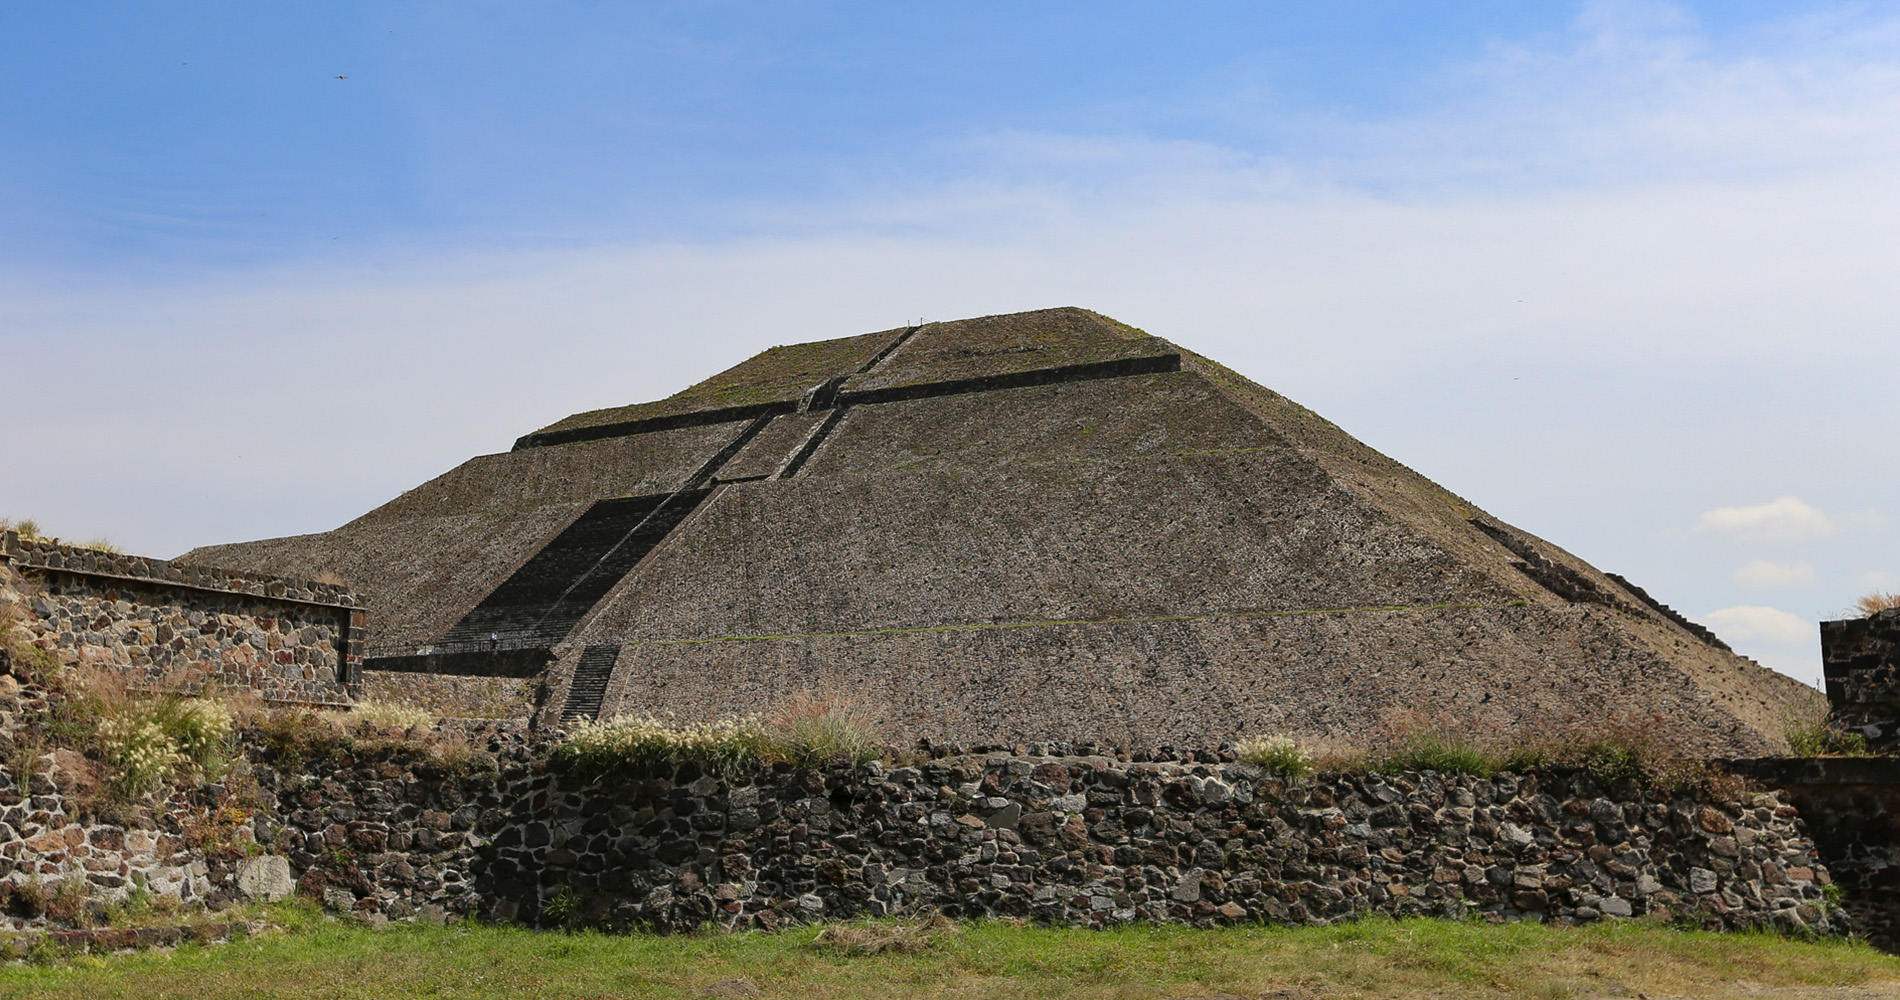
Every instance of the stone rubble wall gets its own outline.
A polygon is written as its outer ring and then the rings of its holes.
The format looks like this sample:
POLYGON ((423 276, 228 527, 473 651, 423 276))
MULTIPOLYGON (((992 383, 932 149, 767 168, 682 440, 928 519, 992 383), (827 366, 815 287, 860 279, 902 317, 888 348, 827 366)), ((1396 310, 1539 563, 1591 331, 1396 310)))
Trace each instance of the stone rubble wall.
MULTIPOLYGON (((26 915, 21 897, 34 891, 49 896, 71 879, 83 880, 86 895, 96 906, 121 900, 136 884, 184 903, 202 903, 215 895, 217 883, 231 881, 233 860, 208 859, 187 844, 182 819, 189 811, 183 802, 172 803, 161 818, 141 828, 88 819, 87 796, 91 769, 75 750, 56 749, 25 759, 18 755, 8 739, 6 760, 0 763, 0 928, 16 931, 46 926, 45 918, 26 915), (22 775, 13 770, 22 759, 31 760, 32 772, 22 775)), ((0 731, 13 732, 11 721, 45 706, 45 690, 20 684, 13 676, 0 675, 0 731)))
POLYGON ((775 768, 724 778, 685 764, 653 775, 580 783, 549 772, 521 736, 500 732, 488 741, 503 761, 499 773, 457 777, 386 761, 302 775, 267 775, 281 809, 259 820, 257 838, 286 853, 305 891, 363 915, 398 918, 459 912, 542 925, 759 928, 867 916, 1017 917, 1051 924, 1326 922, 1378 914, 1583 922, 1656 913, 1716 928, 1768 927, 1838 932, 1848 925, 1823 892, 1830 880, 1794 808, 1771 792, 1735 798, 1619 784, 1605 789, 1583 774, 1320 776, 1295 787, 1245 764, 1133 763, 1095 754, 943 757, 907 767, 775 768))
POLYGON ((23 541, 8 531, 0 536, 0 597, 10 590, 17 618, 33 643, 54 652, 63 662, 125 671, 135 685, 190 690, 250 691, 275 701, 344 705, 351 701, 350 687, 360 673, 366 615, 346 588, 153 560, 42 541, 23 541))
MULTIPOLYGON (((106 907, 139 890, 175 900, 182 908, 205 907, 219 909, 238 898, 279 899, 296 889, 286 859, 263 855, 248 822, 232 822, 218 828, 207 802, 229 797, 227 788, 173 789, 151 807, 121 809, 125 822, 102 818, 98 767, 79 752, 65 747, 30 751, 22 738, 22 720, 46 715, 53 695, 39 683, 0 672, 0 931, 37 931, 56 927, 32 900, 67 895, 75 884, 89 923, 100 919, 106 907)), ((82 929, 52 935, 62 947, 85 943, 107 948, 124 936, 82 929)), ((135 937, 141 943, 166 943, 166 935, 205 933, 201 927, 186 931, 144 928, 135 937)))

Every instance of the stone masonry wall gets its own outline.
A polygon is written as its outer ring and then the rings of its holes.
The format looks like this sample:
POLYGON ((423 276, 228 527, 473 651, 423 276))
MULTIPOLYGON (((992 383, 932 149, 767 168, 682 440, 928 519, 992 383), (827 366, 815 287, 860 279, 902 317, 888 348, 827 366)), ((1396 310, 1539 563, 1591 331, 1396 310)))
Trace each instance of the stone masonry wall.
POLYGON ((1900 748, 1900 608, 1867 617, 1819 623, 1826 690, 1836 723, 1858 729, 1873 747, 1886 753, 1900 748))
POLYGON ((1604 789, 1583 774, 1322 776, 1295 787, 1241 763, 1136 763, 1093 754, 942 757, 906 767, 771 768, 725 779, 687 764, 645 776, 581 784, 548 772, 520 737, 496 733, 488 743, 502 761, 499 772, 458 778, 387 761, 267 777, 281 808, 258 820, 257 838, 287 854, 303 888, 339 908, 394 917, 457 911, 544 925, 776 927, 788 922, 937 912, 956 917, 1001 916, 1094 927, 1142 920, 1206 925, 1247 921, 1326 922, 1377 913, 1575 922, 1657 913, 1719 928, 1845 929, 1843 916, 1824 899, 1829 879, 1794 808, 1771 792, 1731 797, 1620 785, 1604 789))
POLYGON ((224 690, 249 690, 270 700, 345 705, 361 668, 365 613, 345 588, 152 560, 41 541, 23 541, 9 531, 0 535, 0 587, 16 592, 20 620, 34 643, 53 651, 62 661, 130 672, 135 684, 198 690, 211 686, 224 690))

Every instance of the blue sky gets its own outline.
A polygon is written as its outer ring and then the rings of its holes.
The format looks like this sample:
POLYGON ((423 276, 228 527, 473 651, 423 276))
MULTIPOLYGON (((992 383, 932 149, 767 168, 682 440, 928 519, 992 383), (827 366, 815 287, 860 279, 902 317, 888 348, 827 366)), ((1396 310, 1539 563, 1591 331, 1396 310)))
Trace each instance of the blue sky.
POLYGON ((764 346, 942 318, 1063 304, 1088 305, 1230 362, 1492 511, 1642 584, 1773 666, 1814 676, 1812 624, 1873 586, 1900 590, 1892 374, 1900 357, 1895 234, 1900 231, 1900 4, 1761 3, 641 4, 17 4, 0 10, 0 341, 14 371, 0 406, 0 512, 166 556, 201 543, 327 529, 452 465, 573 410, 661 396, 764 346))

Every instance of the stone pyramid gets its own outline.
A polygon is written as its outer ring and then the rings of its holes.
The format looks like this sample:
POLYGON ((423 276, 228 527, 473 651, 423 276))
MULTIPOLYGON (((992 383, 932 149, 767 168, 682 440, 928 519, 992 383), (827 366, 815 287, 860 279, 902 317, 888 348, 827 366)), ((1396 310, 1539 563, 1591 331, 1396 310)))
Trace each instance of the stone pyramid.
POLYGON ((576 414, 521 438, 510 452, 477 457, 329 533, 195 549, 185 561, 309 578, 334 572, 359 590, 371 610, 368 670, 545 678, 543 719, 665 711, 689 718, 761 711, 801 692, 847 693, 878 706, 898 736, 983 741, 1090 739, 1145 745, 1205 745, 1253 732, 1353 739, 1402 709, 1521 731, 1650 711, 1709 752, 1751 754, 1779 746, 1781 721, 1808 689, 1747 660, 1629 583, 1488 515, 1288 399, 1166 341, 1084 309, 1062 308, 899 329, 769 350, 662 401, 576 414))

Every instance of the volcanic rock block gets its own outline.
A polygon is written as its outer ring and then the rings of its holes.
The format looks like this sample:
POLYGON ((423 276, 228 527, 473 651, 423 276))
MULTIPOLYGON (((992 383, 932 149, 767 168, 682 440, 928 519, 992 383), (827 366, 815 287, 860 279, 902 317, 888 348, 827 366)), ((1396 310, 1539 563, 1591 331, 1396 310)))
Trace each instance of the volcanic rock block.
POLYGON ((1507 732, 1660 713, 1672 731, 1710 751, 1746 755, 1778 747, 1780 721, 1806 689, 1743 658, 1633 586, 1483 512, 1276 393, 1157 337, 1085 310, 1066 308, 929 325, 771 350, 664 401, 577 414, 521 438, 512 452, 477 458, 333 532, 196 550, 185 561, 347 579, 373 606, 369 668, 505 674, 547 669, 546 717, 668 711, 687 718, 769 710, 801 692, 849 694, 880 709, 895 737, 977 740, 1092 739, 1198 746, 1257 732, 1354 739, 1402 710, 1507 732))

